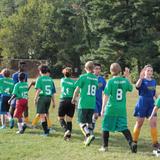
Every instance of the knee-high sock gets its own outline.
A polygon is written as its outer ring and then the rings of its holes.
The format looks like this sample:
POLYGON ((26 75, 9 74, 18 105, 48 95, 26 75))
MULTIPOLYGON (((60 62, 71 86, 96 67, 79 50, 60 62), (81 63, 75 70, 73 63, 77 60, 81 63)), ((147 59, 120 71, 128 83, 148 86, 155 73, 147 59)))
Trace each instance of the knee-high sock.
POLYGON ((129 144, 130 146, 133 140, 132 137, 130 130, 127 129, 123 131, 122 132, 126 139, 129 144))
POLYGON ((140 128, 135 127, 133 131, 133 141, 136 142, 137 142, 140 134, 140 128))
POLYGON ((102 134, 102 143, 103 147, 108 147, 109 133, 109 131, 103 131, 102 134))
POLYGON ((157 128, 151 128, 151 134, 152 140, 152 144, 154 144, 158 143, 158 137, 157 128))

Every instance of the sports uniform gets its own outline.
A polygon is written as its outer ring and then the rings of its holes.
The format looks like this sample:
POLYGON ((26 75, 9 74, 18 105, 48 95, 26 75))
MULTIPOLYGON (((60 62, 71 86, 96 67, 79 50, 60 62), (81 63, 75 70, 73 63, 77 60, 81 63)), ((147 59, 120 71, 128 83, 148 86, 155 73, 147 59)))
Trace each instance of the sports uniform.
POLYGON ((134 114, 135 117, 146 118, 144 117, 148 118, 151 114, 154 107, 154 98, 156 91, 156 82, 153 78, 152 80, 143 79, 140 87, 138 88, 137 88, 139 92, 139 98, 136 105, 134 113, 134 114))

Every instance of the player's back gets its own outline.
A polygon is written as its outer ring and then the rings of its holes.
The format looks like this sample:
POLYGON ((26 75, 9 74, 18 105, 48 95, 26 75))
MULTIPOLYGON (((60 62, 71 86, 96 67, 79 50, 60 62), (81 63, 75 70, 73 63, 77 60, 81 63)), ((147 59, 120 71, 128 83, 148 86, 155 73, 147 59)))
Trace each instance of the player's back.
POLYGON ((96 92, 96 90, 98 86, 98 80, 96 76, 94 74, 90 73, 86 73, 86 74, 81 75, 79 79, 76 84, 80 89, 80 95, 79 108, 95 108, 96 92))
POLYGON ((60 98, 72 98, 73 96, 73 95, 75 88, 75 81, 74 80, 70 78, 65 77, 61 79, 61 93, 60 98))
POLYGON ((130 83, 128 79, 124 78, 119 76, 120 77, 113 77, 113 78, 109 80, 104 92, 108 95, 109 99, 108 100, 107 107, 109 108, 108 111, 109 111, 111 115, 126 115, 126 94, 128 91, 132 91, 133 87, 130 83))

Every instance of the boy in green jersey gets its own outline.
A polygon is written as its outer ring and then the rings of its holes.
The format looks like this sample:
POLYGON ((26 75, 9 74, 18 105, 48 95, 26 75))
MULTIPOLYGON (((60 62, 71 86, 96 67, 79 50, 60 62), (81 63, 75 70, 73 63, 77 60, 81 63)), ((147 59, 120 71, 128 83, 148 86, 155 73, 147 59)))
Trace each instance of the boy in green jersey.
POLYGON ((51 101, 51 99, 53 103, 53 107, 55 107, 54 95, 55 91, 54 84, 52 78, 48 76, 48 67, 45 65, 41 65, 39 68, 40 77, 36 80, 35 88, 36 90, 35 99, 34 99, 37 106, 37 112, 40 116, 42 126, 44 131, 44 135, 47 136, 49 135, 49 129, 47 123, 47 117, 51 101))
POLYGON ((5 115, 8 115, 8 118, 10 118, 9 110, 10 106, 8 103, 8 101, 11 97, 14 86, 14 82, 13 81, 10 77, 10 71, 8 69, 4 69, 3 72, 3 78, 0 79, 0 94, 1 92, 0 101, 1 101, 0 105, 0 109, 1 119, 2 127, 0 129, 6 128, 5 115))
POLYGON ((94 64, 92 61, 88 61, 85 65, 85 71, 88 72, 80 76, 76 83, 76 88, 73 96, 72 103, 75 104, 76 98, 80 92, 80 97, 78 105, 78 121, 81 129, 86 138, 85 142, 85 146, 88 146, 94 139, 94 135, 92 135, 93 131, 92 124, 92 117, 95 109, 96 103, 96 90, 98 87, 98 81, 97 77, 93 74, 94 64))
POLYGON ((71 103, 71 102, 75 88, 75 82, 74 80, 70 78, 72 74, 72 69, 68 67, 65 67, 62 72, 64 75, 64 76, 61 80, 61 89, 60 102, 58 111, 58 115, 59 121, 61 125, 65 132, 64 137, 65 140, 69 140, 71 138, 72 126, 72 119, 74 115, 75 107, 75 105, 71 103))
POLYGON ((129 69, 126 68, 125 73, 124 71, 124 76, 123 78, 120 74, 121 72, 121 68, 119 64, 117 63, 112 63, 110 67, 110 71, 113 77, 109 80, 105 88, 104 93, 102 109, 101 114, 103 118, 102 121, 102 139, 103 143, 101 149, 100 147, 99 151, 106 151, 108 148, 109 132, 116 132, 114 131, 122 132, 128 142, 132 152, 135 152, 132 138, 130 131, 128 128, 127 123, 126 103, 126 94, 128 91, 131 92, 133 88, 133 87, 127 78, 129 75, 129 69))
POLYGON ((25 76, 26 76, 24 72, 20 72, 18 75, 18 78, 19 82, 15 84, 12 94, 13 94, 9 101, 8 100, 9 105, 13 99, 16 98, 16 107, 14 113, 14 117, 18 119, 18 128, 20 130, 15 133, 22 134, 23 134, 27 126, 26 125, 23 120, 23 114, 28 106, 28 84, 25 80, 25 76))

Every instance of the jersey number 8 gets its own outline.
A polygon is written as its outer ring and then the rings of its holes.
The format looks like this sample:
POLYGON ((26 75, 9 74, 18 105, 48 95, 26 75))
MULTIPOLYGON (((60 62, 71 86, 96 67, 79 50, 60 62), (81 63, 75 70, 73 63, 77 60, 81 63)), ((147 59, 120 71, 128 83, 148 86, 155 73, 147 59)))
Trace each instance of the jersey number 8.
POLYGON ((117 89, 116 97, 117 101, 121 101, 123 97, 123 90, 121 89, 117 89))

